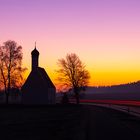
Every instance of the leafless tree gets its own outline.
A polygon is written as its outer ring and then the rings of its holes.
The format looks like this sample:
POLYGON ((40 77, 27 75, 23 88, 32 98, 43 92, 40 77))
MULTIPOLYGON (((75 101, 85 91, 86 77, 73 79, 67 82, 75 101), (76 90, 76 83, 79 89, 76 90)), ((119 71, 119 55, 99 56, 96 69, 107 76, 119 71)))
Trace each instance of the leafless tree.
POLYGON ((14 41, 9 40, 5 42, 4 41, 3 46, 0 46, 0 75, 1 79, 0 81, 3 85, 5 91, 6 97, 6 103, 8 103, 8 97, 10 93, 10 89, 14 87, 19 87, 20 85, 20 81, 22 81, 23 77, 23 73, 26 69, 27 68, 22 68, 22 60, 23 56, 22 51, 22 47, 18 45, 16 45, 18 44, 14 41))
POLYGON ((72 88, 75 94, 77 104, 79 104, 79 93, 82 88, 88 85, 89 80, 90 76, 88 70, 86 70, 85 66, 79 58, 75 53, 70 53, 72 54, 67 54, 66 58, 65 59, 63 58, 58 60, 58 62, 59 70, 57 71, 58 75, 58 78, 57 78, 60 83, 60 85, 62 85, 68 89, 72 88))

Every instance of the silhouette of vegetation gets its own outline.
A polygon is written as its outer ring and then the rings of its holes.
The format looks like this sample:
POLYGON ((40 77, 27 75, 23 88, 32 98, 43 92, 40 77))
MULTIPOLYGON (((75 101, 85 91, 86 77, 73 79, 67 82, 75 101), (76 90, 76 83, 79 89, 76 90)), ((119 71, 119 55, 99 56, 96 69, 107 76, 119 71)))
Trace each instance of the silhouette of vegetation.
POLYGON ((65 92, 64 91, 61 103, 64 104, 68 104, 69 103, 69 99, 67 93, 65 92))
POLYGON ((97 100, 138 100, 139 102, 140 98, 140 81, 135 82, 126 84, 115 85, 109 86, 102 86, 98 87, 92 86, 91 88, 91 86, 86 88, 86 92, 84 94, 84 92, 80 94, 80 99, 85 99, 92 100, 96 99, 97 100))
POLYGON ((23 68, 22 65, 22 60, 23 56, 22 51, 22 46, 16 45, 18 44, 14 41, 9 40, 5 42, 4 41, 3 46, 0 46, 0 79, 1 87, 3 87, 5 91, 6 97, 6 102, 8 105, 8 97, 10 94, 10 89, 14 88, 21 87, 21 85, 23 78, 23 73, 25 72, 26 68, 23 68))
POLYGON ((134 82, 125 84, 115 85, 109 86, 105 86, 93 87, 95 86, 91 87, 87 87, 89 91, 93 92, 94 93, 133 93, 131 94, 135 93, 139 93, 140 91, 140 81, 136 81, 138 82, 134 82))
POLYGON ((84 87, 88 85, 88 82, 90 77, 89 73, 86 69, 85 66, 79 58, 75 53, 70 53, 72 54, 67 54, 66 58, 65 59, 63 58, 58 60, 58 62, 59 70, 57 71, 58 75, 58 80, 63 87, 69 89, 73 89, 73 90, 75 94, 77 104, 79 104, 79 93, 83 88, 84 87))

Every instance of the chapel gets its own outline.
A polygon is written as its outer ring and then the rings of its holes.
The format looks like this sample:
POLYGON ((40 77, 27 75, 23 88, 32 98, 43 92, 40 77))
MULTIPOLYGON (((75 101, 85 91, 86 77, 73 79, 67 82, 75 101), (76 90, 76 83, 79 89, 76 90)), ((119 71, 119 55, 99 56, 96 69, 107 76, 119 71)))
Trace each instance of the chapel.
POLYGON ((56 89, 54 85, 44 68, 39 67, 39 52, 36 48, 36 44, 35 47, 35 49, 31 52, 32 66, 31 66, 32 68, 30 73, 27 79, 21 89, 22 93, 22 103, 25 104, 55 104, 55 99, 56 89))

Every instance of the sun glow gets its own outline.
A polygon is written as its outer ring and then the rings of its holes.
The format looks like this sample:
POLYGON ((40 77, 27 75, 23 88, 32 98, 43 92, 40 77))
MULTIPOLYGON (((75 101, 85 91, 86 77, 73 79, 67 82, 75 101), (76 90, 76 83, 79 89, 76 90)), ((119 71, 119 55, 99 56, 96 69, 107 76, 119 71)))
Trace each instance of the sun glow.
POLYGON ((140 80, 140 18, 140 1, 124 0, 111 1, 87 0, 88 1, 80 0, 69 0, 65 1, 57 0, 53 1, 47 0, 34 1, 34 0, 27 1, 23 0, 11 2, 10 0, 5 0, 0 5, 0 11, 1 23, 0 21, 1 32, 0 36, 1 40, 0 44, 9 39, 14 40, 23 47, 23 53, 24 57, 23 64, 28 70, 25 75, 25 79, 31 70, 31 52, 34 48, 34 42, 37 41, 37 48, 40 53, 39 62, 39 66, 43 67, 47 72, 54 83, 56 78, 55 70, 57 70, 57 60, 66 56, 67 53, 76 53, 82 61, 86 64, 91 76, 90 85, 97 86, 127 83, 140 80))

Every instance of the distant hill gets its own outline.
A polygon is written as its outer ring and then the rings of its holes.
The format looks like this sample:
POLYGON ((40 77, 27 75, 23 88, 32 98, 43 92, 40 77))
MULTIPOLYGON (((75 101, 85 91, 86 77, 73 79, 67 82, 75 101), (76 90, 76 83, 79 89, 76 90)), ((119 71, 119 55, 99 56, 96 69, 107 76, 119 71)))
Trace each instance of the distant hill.
POLYGON ((81 98, 86 99, 110 99, 127 100, 140 100, 140 81, 135 82, 126 84, 125 84, 110 86, 93 87, 87 87, 84 93, 86 94, 82 94, 81 98))
POLYGON ((85 92, 88 93, 140 93, 140 81, 135 82, 126 84, 124 84, 111 86, 107 86, 93 87, 87 87, 85 92))

